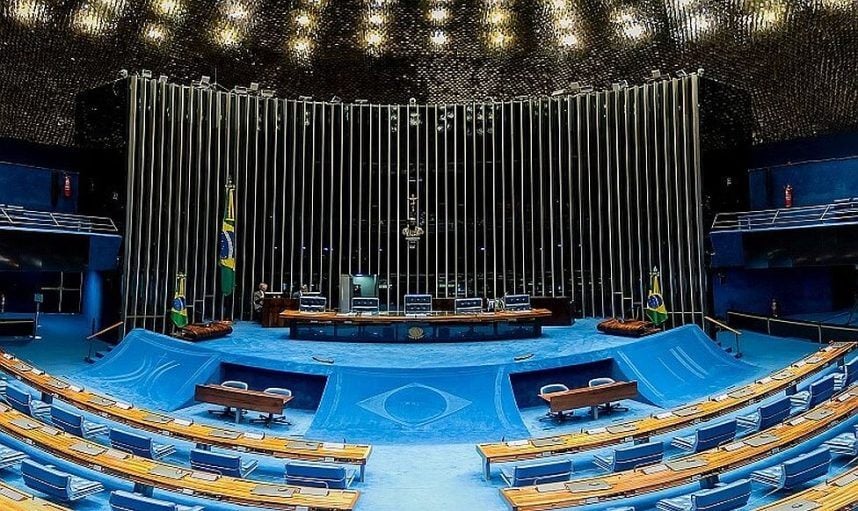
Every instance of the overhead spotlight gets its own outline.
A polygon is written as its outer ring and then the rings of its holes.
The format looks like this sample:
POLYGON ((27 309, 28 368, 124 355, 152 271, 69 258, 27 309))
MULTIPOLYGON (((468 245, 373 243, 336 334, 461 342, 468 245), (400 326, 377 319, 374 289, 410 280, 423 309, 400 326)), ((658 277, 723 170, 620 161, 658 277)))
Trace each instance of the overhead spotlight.
POLYGON ((226 47, 230 47, 237 46, 241 38, 238 29, 228 24, 223 24, 216 29, 214 36, 216 42, 220 45, 226 47))
POLYGON ((165 27, 157 23, 150 23, 145 26, 143 30, 143 36, 149 41, 153 43, 157 43, 161 42, 165 40, 167 35, 167 31, 165 27))
POLYGON ((143 69, 141 72, 141 76, 144 78, 152 78, 152 72, 151 70, 143 69))
POLYGON ((511 40, 511 36, 501 31, 493 31, 489 36, 489 41, 493 47, 501 48, 505 47, 509 44, 511 40))
POLYGON ((299 56, 305 56, 309 54, 312 46, 310 39, 304 37, 300 37, 293 40, 291 44, 291 48, 294 53, 299 56))
POLYGON ((375 47, 380 46, 383 41, 383 37, 382 33, 376 30, 371 30, 366 33, 365 40, 368 46, 375 47))
POLYGON ((378 12, 373 12, 367 17, 367 21, 372 25, 379 26, 384 24, 385 18, 383 14, 378 12))
POLYGON ((174 16, 181 12, 181 6, 177 0, 157 0, 154 5, 154 9, 160 14, 164 16, 174 16))
POLYGON ((563 35, 560 39, 560 44, 565 47, 574 47, 578 45, 579 41, 578 37, 575 34, 569 33, 563 35))
POLYGON ((225 14, 227 18, 234 21, 238 21, 247 19, 250 16, 250 12, 247 6, 239 1, 235 0, 226 5, 225 14))
POLYGON ((437 7, 432 9, 429 13, 429 17, 431 21, 435 23, 439 23, 443 22, 448 19, 449 14, 448 10, 444 7, 437 7))
POLYGON ((309 13, 305 12, 300 12, 295 18, 295 23, 299 26, 304 28, 309 27, 312 23, 312 19, 309 13))
POLYGON ((12 18, 25 25, 33 24, 47 21, 48 16, 47 9, 47 5, 40 1, 34 0, 18 0, 13 1, 9 11, 12 18))
POLYGON ((442 46, 446 45, 448 41, 448 37, 444 31, 437 30, 432 33, 430 37, 430 42, 435 46, 442 46))

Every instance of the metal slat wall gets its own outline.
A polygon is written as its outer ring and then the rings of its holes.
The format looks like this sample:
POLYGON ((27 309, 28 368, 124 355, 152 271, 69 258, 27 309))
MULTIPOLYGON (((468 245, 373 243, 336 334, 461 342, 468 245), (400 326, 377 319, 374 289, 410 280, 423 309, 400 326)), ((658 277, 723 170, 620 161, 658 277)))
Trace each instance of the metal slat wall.
POLYGON ((127 217, 123 306, 128 326, 166 331, 176 272, 187 274, 187 300, 193 321, 252 316, 251 297, 259 281, 269 282, 271 290, 290 293, 304 284, 322 292, 336 306, 340 273, 378 274, 382 305, 399 309, 403 294, 427 292, 439 297, 470 296, 494 297, 509 293, 571 298, 583 316, 614 316, 645 301, 651 268, 659 267, 672 325, 701 322, 705 303, 699 133, 699 78, 693 75, 640 85, 557 97, 452 105, 392 105, 331 103, 283 99, 179 85, 138 77, 130 78, 127 217), (221 296, 217 256, 227 181, 236 185, 236 289, 233 296, 221 296), (418 216, 426 234, 416 249, 409 249, 401 233, 408 215, 408 196, 418 197, 418 216))

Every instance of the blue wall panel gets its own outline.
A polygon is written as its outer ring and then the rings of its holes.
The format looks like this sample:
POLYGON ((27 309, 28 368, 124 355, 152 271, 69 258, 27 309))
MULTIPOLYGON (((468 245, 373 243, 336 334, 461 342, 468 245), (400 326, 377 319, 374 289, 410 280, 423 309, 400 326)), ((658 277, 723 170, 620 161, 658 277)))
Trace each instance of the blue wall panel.
POLYGON ((713 291, 715 314, 723 318, 728 310, 732 310, 769 315, 772 298, 777 298, 780 305, 780 315, 791 315, 810 312, 828 311, 833 309, 832 272, 831 268, 815 267, 777 268, 756 270, 750 269, 733 269, 716 272, 713 277, 713 291))
POLYGON ((72 196, 68 198, 64 197, 62 192, 64 171, 33 167, 12 163, 0 162, 0 204, 17 205, 31 209, 72 213, 77 212, 77 200, 79 188, 79 182, 78 175, 74 173, 66 173, 71 179, 71 186, 72 196))

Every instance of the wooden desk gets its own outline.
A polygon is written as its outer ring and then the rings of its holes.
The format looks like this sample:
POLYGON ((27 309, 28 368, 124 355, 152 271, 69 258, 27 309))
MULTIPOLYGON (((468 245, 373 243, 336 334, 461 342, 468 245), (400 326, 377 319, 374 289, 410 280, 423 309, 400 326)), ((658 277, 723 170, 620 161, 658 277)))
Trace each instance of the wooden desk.
POLYGON ((337 443, 328 443, 231 430, 186 419, 175 418, 167 414, 136 407, 131 403, 124 403, 111 397, 96 393, 40 370, 28 363, 0 350, 0 369, 42 393, 42 401, 48 401, 53 398, 59 398, 77 408, 126 425, 132 428, 181 439, 205 446, 214 446, 280 458, 353 464, 359 466, 362 481, 371 449, 369 445, 337 443))
POLYGON ((606 501, 649 493, 687 484, 692 481, 705 480, 710 483, 717 482, 718 474, 730 471, 766 458, 785 449, 801 443, 846 420, 858 413, 858 388, 853 388, 820 405, 781 424, 717 448, 673 459, 658 464, 632 470, 566 482, 552 483, 515 488, 505 488, 501 490, 504 498, 514 511, 540 511, 601 503, 606 501))
POLYGON ((818 505, 814 511, 839 511, 858 507, 858 466, 820 484, 779 500, 768 505, 758 508, 758 511, 788 511, 794 509, 811 509, 813 505, 818 505))
POLYGON ((359 495, 358 491, 311 488, 242 479, 195 471, 188 468, 127 454, 66 433, 0 403, 0 430, 19 440, 78 465, 127 480, 143 486, 145 490, 157 488, 182 494, 254 507, 289 510, 304 508, 310 511, 341 511, 354 509, 359 495))
POLYGON ((288 309, 292 309, 297 310, 298 306, 298 299, 281 296, 266 296, 263 300, 260 321, 263 327, 282 327, 286 326, 286 321, 278 316, 282 311, 288 309))
POLYGON ((70 511, 68 508, 43 500, 4 483, 0 481, 0 509, 7 511, 70 511))
POLYGON ((593 410, 594 418, 598 419, 598 407, 604 404, 622 400, 635 398, 638 394, 637 381, 619 381, 614 383, 592 387, 585 387, 538 395, 549 404, 551 412, 558 413, 575 409, 589 407, 593 410))
POLYGON ((195 401, 219 405, 235 409, 235 422, 239 423, 243 410, 249 410, 272 414, 282 413, 285 406, 292 400, 294 396, 286 396, 254 390, 245 390, 212 384, 199 385, 195 386, 195 401))
POLYGON ((632 441, 647 441, 650 437, 673 431, 735 411, 790 388, 794 388, 796 384, 842 359, 858 347, 858 343, 850 342, 833 343, 787 367, 749 384, 727 390, 706 400, 688 404, 672 410, 633 420, 612 426, 610 430, 599 428, 569 434, 523 440, 478 444, 476 449, 483 459, 484 476, 488 479, 490 475, 491 463, 526 460, 561 454, 579 452, 632 441))

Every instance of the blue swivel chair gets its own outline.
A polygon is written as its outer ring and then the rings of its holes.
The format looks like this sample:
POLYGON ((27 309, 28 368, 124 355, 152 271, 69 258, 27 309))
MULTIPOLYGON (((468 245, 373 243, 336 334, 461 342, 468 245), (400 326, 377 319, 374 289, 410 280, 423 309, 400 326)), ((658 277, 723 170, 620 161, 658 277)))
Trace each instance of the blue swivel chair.
POLYGON ((800 411, 808 410, 831 398, 834 392, 835 374, 830 374, 810 385, 807 390, 796 393, 790 396, 792 406, 800 411))
POLYGON ((91 481, 62 472, 49 465, 41 465, 30 460, 23 460, 21 468, 21 472, 26 486, 62 501, 69 502, 77 501, 105 490, 101 483, 91 481))
POLYGON ((858 356, 850 362, 844 365, 842 371, 834 373, 834 383, 835 391, 838 392, 858 381, 858 356))
POLYGON ((790 415, 791 409, 791 400, 790 396, 784 396, 770 403, 758 407, 753 413, 746 415, 737 417, 737 423, 739 427, 749 430, 756 431, 761 431, 780 423, 790 415))
POLYGON ((70 434, 83 438, 89 438, 95 436, 104 434, 108 432, 107 426, 85 420, 81 414, 74 413, 52 404, 50 411, 52 425, 70 434))
MULTIPOLYGON (((587 386, 591 388, 595 387, 617 383, 614 379, 607 377, 600 377, 598 378, 590 379, 587 386)), ((627 407, 622 406, 618 403, 611 404, 613 403, 608 402, 601 406, 602 411, 609 414, 615 411, 628 411, 627 407)), ((594 414, 598 419, 598 410, 594 407, 594 414)))
POLYGON ((529 486, 539 484, 565 481, 569 480, 573 471, 572 461, 568 459, 522 465, 515 466, 512 471, 501 469, 501 478, 511 487, 529 486))
POLYGON ((824 445, 828 447, 833 454, 854 457, 858 456, 858 425, 856 425, 854 433, 847 432, 839 435, 825 442, 824 445))
POLYGON ((662 461, 664 453, 663 441, 653 442, 625 447, 615 448, 611 454, 607 455, 594 455, 594 462, 598 467, 610 472, 618 472, 658 463, 662 461))
POLYGON ((348 489, 355 477, 355 471, 338 465, 322 463, 296 462, 288 462, 285 468, 285 480, 286 484, 309 487, 316 487, 334 489, 348 489))
POLYGON ((160 500, 138 494, 125 491, 118 490, 112 492, 110 496, 109 503, 112 511, 203 511, 203 506, 183 506, 168 501, 160 500))
MULTIPOLYGON (((228 380, 221 383, 222 387, 232 388, 242 390, 248 390, 249 386, 246 382, 235 380, 228 380)), ((220 416, 231 416, 233 413, 231 407, 225 407, 213 410, 209 410, 209 413, 220 416)), ((242 411, 242 415, 246 412, 242 411)))
POLYGON ((111 429, 109 433, 110 442, 112 447, 118 450, 149 459, 157 460, 167 456, 175 452, 175 446, 168 444, 156 444, 150 437, 117 429, 111 429))
POLYGON ((831 454, 828 447, 824 446, 775 466, 753 472, 750 480, 772 487, 777 490, 794 488, 809 481, 828 474, 831 460, 831 454))
POLYGON ((744 507, 748 502, 751 492, 751 485, 749 479, 741 479, 732 483, 698 491, 688 495, 660 500, 656 506, 659 511, 728 511, 744 507))
POLYGON ((737 422, 735 418, 727 421, 700 427, 691 435, 674 437, 670 445, 686 451, 696 453, 710 449, 730 442, 734 440, 737 429, 737 422))
MULTIPOLYGON (((260 415, 258 419, 254 419, 250 422, 264 423, 265 427, 269 427, 273 424, 291 425, 291 422, 286 419, 285 414, 285 406, 281 415, 275 415, 271 413, 264 415, 260 415)), ((292 391, 288 389, 276 387, 271 387, 264 390, 265 393, 287 396, 287 397, 292 395, 292 391)))
POLYGON ((238 478, 245 478, 257 468, 258 462, 254 460, 242 462, 241 456, 197 449, 193 449, 190 453, 190 461, 191 467, 197 470, 238 478))
POLYGON ((50 412, 51 405, 35 399, 27 392, 13 385, 8 385, 6 393, 6 400, 12 408, 20 412, 42 420, 46 419, 50 412))
MULTIPOLYGON (((561 392, 569 390, 567 386, 561 383, 554 383, 550 384, 544 385, 539 389, 539 394, 545 394, 557 392, 561 392)), ((566 411, 560 411, 555 413, 551 411, 549 406, 549 409, 546 415, 558 419, 563 419, 566 411)))

